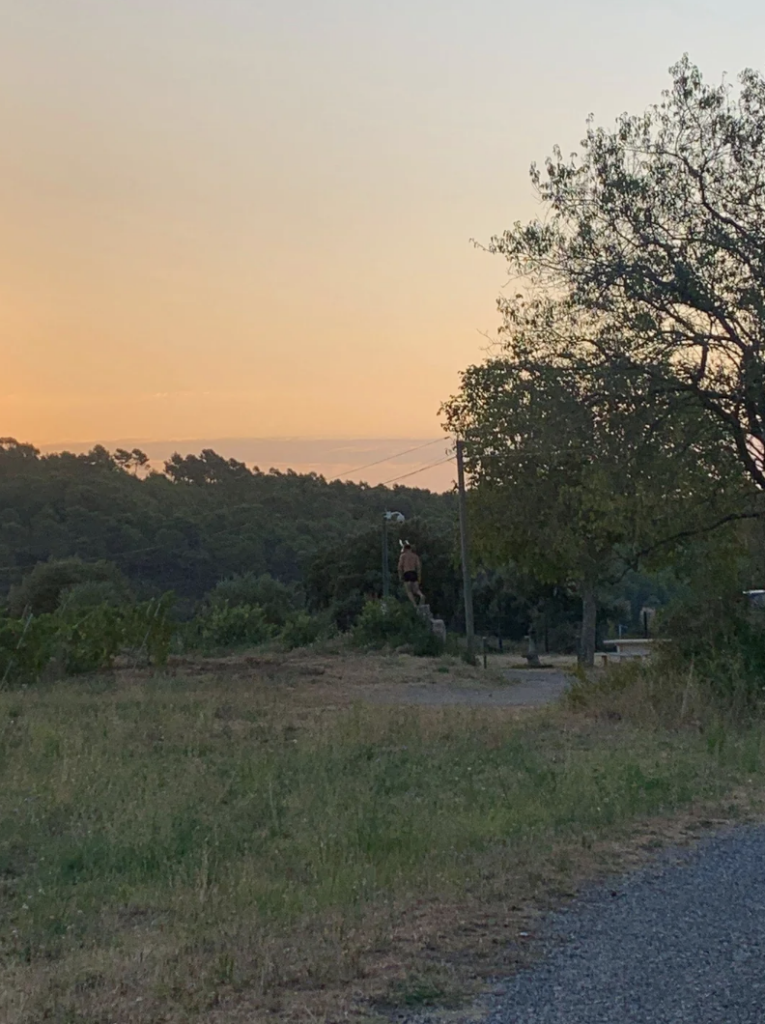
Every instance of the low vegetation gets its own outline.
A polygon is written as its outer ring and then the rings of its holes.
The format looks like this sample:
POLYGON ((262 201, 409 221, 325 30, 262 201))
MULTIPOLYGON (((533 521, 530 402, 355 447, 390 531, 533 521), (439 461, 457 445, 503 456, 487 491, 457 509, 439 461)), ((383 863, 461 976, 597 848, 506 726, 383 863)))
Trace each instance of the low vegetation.
POLYGON ((172 457, 158 474, 140 450, 47 455, 11 438, 0 439, 0 1020, 5 1024, 154 1024, 373 1020, 399 1008, 454 1003, 530 955, 535 913, 573 893, 579 884, 707 823, 761 813, 765 784, 765 536, 761 327, 763 305, 762 120, 765 78, 745 70, 737 88, 708 86, 687 58, 676 65, 663 103, 606 131, 589 125, 579 158, 555 155, 532 176, 547 214, 495 237, 487 246, 534 286, 502 299, 499 343, 442 407, 446 425, 465 445, 478 633, 580 655, 576 679, 561 705, 531 714, 493 700, 506 679, 459 662, 457 637, 463 626, 455 495, 327 481, 313 474, 263 472, 212 452, 172 457), (397 543, 408 538, 419 548, 429 603, 448 629, 446 648, 396 590, 397 543), (649 628, 659 637, 650 665, 594 670, 597 640, 649 628), (383 513, 395 509, 406 519, 382 535, 383 513), (449 706, 470 688, 472 707, 449 706))
POLYGON ((646 723, 641 680, 619 672, 600 688, 580 682, 567 708, 523 715, 508 708, 404 707, 369 703, 378 688, 401 689, 408 679, 443 687, 482 685, 480 672, 449 658, 424 663, 404 655, 251 655, 208 662, 172 658, 167 670, 125 670, 0 694, 0 1018, 8 1024, 191 1021, 371 1019, 393 1006, 415 1006, 463 999, 484 978, 521 957, 535 909, 571 893, 580 880, 619 862, 617 854, 634 831, 651 845, 650 822, 667 815, 743 812, 762 786, 765 733, 758 724, 740 732, 696 703, 646 723))
POLYGON ((407 602, 389 601, 371 601, 366 604, 352 632, 352 641, 356 646, 374 649, 382 649, 386 647, 408 647, 416 656, 434 656, 444 652, 444 643, 432 630, 429 623, 420 616, 412 605, 407 602))

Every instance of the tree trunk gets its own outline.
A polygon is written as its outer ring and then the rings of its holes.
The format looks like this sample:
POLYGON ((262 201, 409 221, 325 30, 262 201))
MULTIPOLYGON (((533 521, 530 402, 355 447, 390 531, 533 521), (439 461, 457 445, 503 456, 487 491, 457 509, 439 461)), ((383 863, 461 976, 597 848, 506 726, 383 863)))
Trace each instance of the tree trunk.
POLYGON ((579 664, 585 667, 593 667, 596 642, 597 610, 597 603, 595 587, 590 583, 584 582, 581 586, 582 608, 582 621, 579 656, 579 664))

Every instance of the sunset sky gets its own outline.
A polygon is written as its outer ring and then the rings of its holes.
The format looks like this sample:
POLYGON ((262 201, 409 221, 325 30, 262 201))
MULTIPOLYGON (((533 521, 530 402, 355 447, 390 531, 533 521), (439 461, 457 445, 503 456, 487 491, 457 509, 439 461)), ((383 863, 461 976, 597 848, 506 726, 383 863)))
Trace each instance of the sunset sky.
POLYGON ((535 213, 527 166, 560 142, 565 153, 577 147, 588 112, 607 125, 622 111, 640 112, 668 82, 667 67, 687 51, 710 79, 764 65, 765 5, 754 0, 551 0, 537 4, 491 0, 0 0, 0 433, 46 445, 114 439, 242 438, 425 439, 439 436, 438 404, 456 389, 459 369, 483 356, 483 332, 495 329, 494 300, 505 280, 503 264, 469 245, 535 213))

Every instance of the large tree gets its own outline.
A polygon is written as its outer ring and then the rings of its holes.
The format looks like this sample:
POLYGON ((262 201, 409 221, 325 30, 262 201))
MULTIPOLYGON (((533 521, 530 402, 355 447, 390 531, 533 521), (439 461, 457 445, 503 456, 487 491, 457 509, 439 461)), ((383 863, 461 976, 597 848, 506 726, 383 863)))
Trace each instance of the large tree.
MULTIPOLYGON (((543 582, 574 587, 582 602, 581 661, 593 664, 598 592, 644 560, 667 554, 686 538, 748 513, 755 496, 731 450, 722 441, 717 420, 699 413, 692 402, 664 394, 645 402, 640 382, 618 367, 601 364, 571 366, 557 359, 555 341, 545 348, 553 318, 543 323, 529 322, 506 339, 503 352, 463 372, 461 391, 444 406, 447 428, 466 440, 467 464, 472 483, 471 510, 479 553, 487 564, 500 565, 510 560, 543 582)), ((573 330, 572 317, 563 317, 573 330)))
POLYGON ((745 69, 737 84, 708 85, 686 57, 671 70, 672 84, 660 103, 638 116, 624 115, 612 130, 588 126, 580 155, 565 159, 557 149, 544 168, 531 169, 545 211, 531 224, 518 225, 492 240, 490 249, 507 257, 512 273, 524 276, 531 286, 522 297, 503 298, 500 305, 511 332, 518 319, 545 318, 550 304, 568 303, 570 309, 591 314, 588 330, 557 339, 557 356, 572 363, 603 362, 630 370, 646 395, 658 391, 689 398, 717 419, 750 477, 759 488, 765 487, 765 192, 765 81, 759 73, 745 69))

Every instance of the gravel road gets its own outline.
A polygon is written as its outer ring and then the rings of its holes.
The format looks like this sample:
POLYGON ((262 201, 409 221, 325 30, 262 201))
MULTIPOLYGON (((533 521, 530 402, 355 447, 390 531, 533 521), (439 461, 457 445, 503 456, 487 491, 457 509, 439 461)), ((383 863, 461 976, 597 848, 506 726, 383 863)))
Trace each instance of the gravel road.
POLYGON ((508 702, 515 705, 538 706, 550 703, 561 697, 564 691, 571 681, 570 676, 564 672, 556 669, 506 669, 504 674, 508 681, 517 684, 507 691, 508 702))
POLYGON ((495 686, 473 682, 461 685, 443 681, 435 685, 410 683, 396 686, 369 686, 365 692, 366 699, 373 703, 436 706, 507 707, 539 707, 553 702, 561 696, 571 679, 564 671, 556 669, 506 669, 502 672, 505 682, 495 686))
POLYGON ((598 889, 550 918, 543 941, 547 950, 541 962, 504 983, 491 998, 486 1024, 693 1024, 763 1024, 765 1020, 765 826, 741 827, 700 843, 691 851, 675 851, 662 855, 652 866, 598 889))

